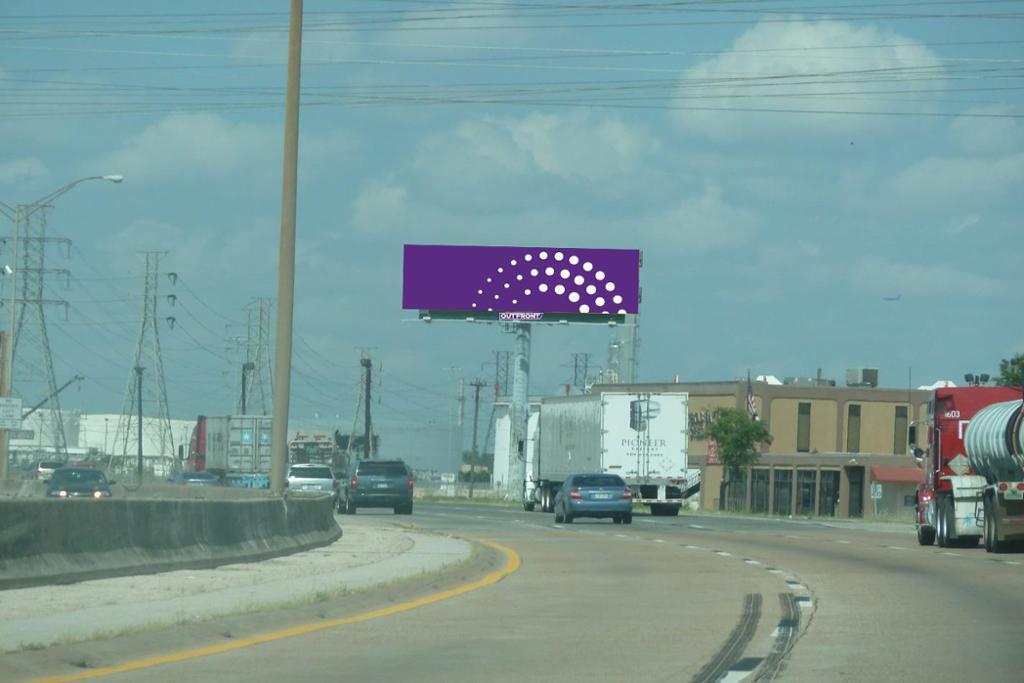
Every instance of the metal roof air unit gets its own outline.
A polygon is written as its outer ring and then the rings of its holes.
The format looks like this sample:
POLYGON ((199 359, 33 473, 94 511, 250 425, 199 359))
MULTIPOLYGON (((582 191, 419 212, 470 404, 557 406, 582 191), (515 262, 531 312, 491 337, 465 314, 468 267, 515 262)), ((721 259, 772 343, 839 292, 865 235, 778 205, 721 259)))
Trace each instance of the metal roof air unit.
POLYGON ((879 370, 876 368, 855 368, 846 370, 846 385, 850 387, 877 387, 879 370))

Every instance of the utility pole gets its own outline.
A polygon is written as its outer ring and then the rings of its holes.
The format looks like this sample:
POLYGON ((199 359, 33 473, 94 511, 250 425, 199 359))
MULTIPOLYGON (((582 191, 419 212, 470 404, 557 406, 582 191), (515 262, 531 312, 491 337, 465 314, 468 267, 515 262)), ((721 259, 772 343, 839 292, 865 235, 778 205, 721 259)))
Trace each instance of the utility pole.
POLYGON ((143 430, 142 425, 143 419, 142 396, 142 385, 143 367, 137 365, 133 368, 136 375, 137 388, 136 392, 137 400, 137 413, 138 417, 137 438, 137 484, 141 484, 143 479, 143 430))
POLYGON ((364 411, 364 459, 369 459, 372 451, 371 444, 372 432, 371 409, 371 389, 372 359, 368 358, 363 358, 360 363, 364 369, 364 396, 365 400, 364 411))
POLYGON ((474 490, 475 474, 475 468, 478 460, 477 443, 478 423, 480 396, 480 389, 487 384, 479 378, 470 383, 474 388, 474 413, 472 433, 472 442, 470 460, 469 498, 472 499, 474 490))
POLYGON ((279 257, 278 304, 272 407, 271 492, 276 495, 283 495, 288 449, 287 438, 290 392, 294 295, 297 187, 301 45, 303 0, 291 0, 285 122, 282 200, 279 257))

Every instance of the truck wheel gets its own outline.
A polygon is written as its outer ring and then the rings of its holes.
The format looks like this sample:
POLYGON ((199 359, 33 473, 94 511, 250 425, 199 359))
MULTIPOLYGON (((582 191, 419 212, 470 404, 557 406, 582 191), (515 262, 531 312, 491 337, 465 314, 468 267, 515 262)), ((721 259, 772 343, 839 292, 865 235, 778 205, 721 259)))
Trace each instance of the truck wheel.
POLYGON ((994 536, 992 527, 994 515, 991 503, 990 496, 986 495, 984 499, 984 514, 983 539, 986 552, 993 553, 992 542, 994 536))
POLYGON ((1010 544, 1006 541, 999 541, 1000 529, 999 522, 996 510, 996 501, 989 499, 990 503, 989 508, 986 512, 986 528, 988 528, 989 520, 991 517, 991 552, 998 554, 1008 552, 1010 544))
POLYGON ((917 538, 919 545, 926 546, 930 546, 934 544, 936 534, 935 529, 926 527, 924 525, 916 524, 917 538))
POLYGON ((938 498, 937 503, 936 517, 937 529, 936 533, 938 546, 942 548, 948 547, 949 543, 949 536, 947 512, 947 498, 945 496, 938 498))

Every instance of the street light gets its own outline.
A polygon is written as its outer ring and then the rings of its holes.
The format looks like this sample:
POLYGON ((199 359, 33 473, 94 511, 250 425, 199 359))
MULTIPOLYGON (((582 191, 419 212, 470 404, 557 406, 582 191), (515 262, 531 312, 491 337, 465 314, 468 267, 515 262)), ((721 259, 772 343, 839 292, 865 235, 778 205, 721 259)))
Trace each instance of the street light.
MULTIPOLYGON (((10 281, 11 293, 8 314, 7 338, 4 342, 2 372, 0 378, 0 397, 10 397, 12 388, 13 360, 13 351, 15 336, 15 311, 17 296, 18 255, 17 253, 19 228, 22 222, 27 222, 34 213, 45 207, 81 183, 92 180, 101 180, 118 184, 124 181, 124 176, 115 174, 82 177, 61 187, 29 204, 19 204, 14 207, 0 201, 0 212, 13 223, 12 238, 12 261, 10 267, 10 281)), ((6 479, 9 453, 9 436, 7 430, 1 430, 0 435, 0 480, 6 479)))

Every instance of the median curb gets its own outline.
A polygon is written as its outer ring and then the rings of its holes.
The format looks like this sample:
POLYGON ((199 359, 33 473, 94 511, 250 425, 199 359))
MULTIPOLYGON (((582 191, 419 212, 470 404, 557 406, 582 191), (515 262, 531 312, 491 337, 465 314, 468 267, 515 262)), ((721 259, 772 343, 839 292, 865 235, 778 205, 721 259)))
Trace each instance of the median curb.
POLYGON ((0 590, 191 568, 206 568, 228 563, 256 561, 331 544, 343 535, 334 517, 330 496, 311 498, 286 498, 247 500, 161 500, 127 499, 79 500, 0 499, 0 590))

